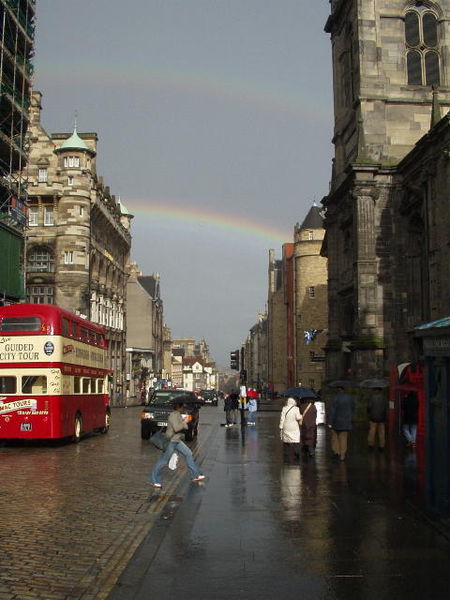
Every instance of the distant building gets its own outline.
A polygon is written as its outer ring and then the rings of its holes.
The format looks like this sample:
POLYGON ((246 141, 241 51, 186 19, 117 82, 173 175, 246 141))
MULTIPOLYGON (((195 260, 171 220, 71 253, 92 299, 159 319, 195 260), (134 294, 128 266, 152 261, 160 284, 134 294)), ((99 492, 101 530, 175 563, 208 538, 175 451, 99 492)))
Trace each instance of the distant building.
POLYGON ((183 358, 183 382, 182 387, 187 390, 194 391, 206 389, 215 389, 216 385, 216 377, 214 365, 205 362, 201 359, 192 357, 188 358, 183 358))
POLYGON ((29 124, 29 110, 33 67, 31 60, 34 54, 35 10, 35 0, 0 0, 0 80, 1 88, 0 113, 0 304, 7 304, 25 300, 24 279, 25 229, 27 220, 26 203, 27 178, 25 169, 27 162, 27 150, 26 137, 29 124))
POLYGON ((321 389, 325 368, 325 357, 324 348, 326 344, 328 323, 327 280, 327 260, 320 255, 324 235, 323 220, 320 208, 314 205, 309 211, 301 225, 297 224, 294 233, 294 242, 284 244, 282 248, 282 260, 276 260, 274 250, 269 250, 269 275, 267 315, 251 329, 245 345, 245 368, 248 373, 248 385, 264 387, 265 382, 273 392, 280 392, 288 388, 299 384, 317 389, 321 389))
POLYGON ((295 261, 293 281, 294 299, 294 307, 295 371, 294 384, 301 382, 303 386, 311 387, 317 390, 321 389, 325 371, 325 351, 328 329, 327 261, 320 253, 325 232, 320 208, 314 205, 309 211, 302 224, 295 227, 295 261))
POLYGON ((142 276, 138 266, 135 262, 130 262, 128 266, 129 277, 127 283, 127 378, 131 398, 145 396, 149 388, 153 386, 153 380, 162 378, 166 375, 163 371, 163 303, 160 296, 160 286, 159 275, 142 276))
POLYGON ((72 134, 64 133, 47 134, 41 124, 41 94, 35 91, 32 96, 31 119, 29 130, 30 149, 28 169, 28 203, 29 207, 26 256, 26 294, 28 302, 54 304, 83 316, 104 327, 108 344, 109 366, 114 372, 113 390, 125 394, 125 339, 127 264, 131 243, 130 229, 132 216, 97 175, 96 166, 97 135, 93 133, 78 134, 76 127, 72 134))

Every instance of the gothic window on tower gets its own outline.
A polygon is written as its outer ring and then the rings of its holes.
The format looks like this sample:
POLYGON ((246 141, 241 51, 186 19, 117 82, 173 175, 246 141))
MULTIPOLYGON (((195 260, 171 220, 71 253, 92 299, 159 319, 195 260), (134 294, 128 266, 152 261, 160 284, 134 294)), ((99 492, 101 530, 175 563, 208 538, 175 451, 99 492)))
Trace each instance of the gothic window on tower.
POLYGON ((405 15, 405 29, 407 76, 409 85, 422 85, 431 86, 440 84, 440 65, 438 31, 438 20, 435 14, 424 6, 415 6, 413 10, 408 10, 405 15))

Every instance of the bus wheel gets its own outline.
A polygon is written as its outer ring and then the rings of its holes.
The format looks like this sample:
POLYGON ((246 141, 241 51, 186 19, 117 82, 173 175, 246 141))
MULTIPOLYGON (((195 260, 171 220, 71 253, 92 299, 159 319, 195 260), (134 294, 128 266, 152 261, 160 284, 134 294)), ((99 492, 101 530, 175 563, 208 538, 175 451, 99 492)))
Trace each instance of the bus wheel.
POLYGON ((81 440, 82 426, 82 420, 81 415, 78 414, 75 418, 74 425, 74 429, 73 440, 76 444, 77 443, 81 440))
POLYGON ((110 426, 111 414, 109 409, 108 409, 105 414, 105 422, 104 426, 100 429, 100 431, 102 434, 106 434, 109 430, 110 426))

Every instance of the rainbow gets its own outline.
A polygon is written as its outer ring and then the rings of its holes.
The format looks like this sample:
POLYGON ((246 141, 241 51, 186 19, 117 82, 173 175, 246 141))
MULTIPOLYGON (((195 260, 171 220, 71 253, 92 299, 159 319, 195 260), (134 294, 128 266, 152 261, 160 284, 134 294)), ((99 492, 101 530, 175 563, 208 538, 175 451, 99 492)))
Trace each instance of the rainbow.
POLYGON ((331 116, 331 108, 327 98, 314 98, 308 85, 296 90, 278 87, 272 90, 267 84, 209 72, 181 71, 144 64, 126 65, 115 64, 113 69, 110 64, 98 62, 75 64, 68 69, 67 62, 54 61, 40 64, 37 70, 38 86, 41 79, 45 80, 45 86, 50 82, 78 86, 82 85, 97 86, 114 85, 118 88, 129 87, 141 87, 149 86, 156 91, 164 91, 171 90, 180 94, 214 98, 227 103, 241 104, 256 109, 288 115, 301 121, 310 120, 318 124, 329 124, 331 116), (70 70, 70 79, 66 76, 70 70))
POLYGON ((256 220, 253 216, 249 218, 189 204, 189 206, 148 199, 127 199, 123 205, 134 216, 141 216, 157 220, 170 227, 177 225, 184 227, 188 224, 195 225, 200 228, 207 226, 206 231, 212 235, 219 232, 227 235, 238 236, 242 239, 257 239, 272 243, 283 244, 293 239, 293 230, 284 229, 256 220))

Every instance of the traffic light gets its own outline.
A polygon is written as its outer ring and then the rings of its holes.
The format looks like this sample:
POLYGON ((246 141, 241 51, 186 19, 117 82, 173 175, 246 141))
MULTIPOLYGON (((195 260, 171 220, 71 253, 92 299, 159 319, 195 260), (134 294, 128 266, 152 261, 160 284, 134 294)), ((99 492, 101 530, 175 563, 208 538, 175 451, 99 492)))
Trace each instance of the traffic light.
POLYGON ((230 352, 230 368, 234 370, 239 370, 239 350, 235 350, 235 351, 230 352))

